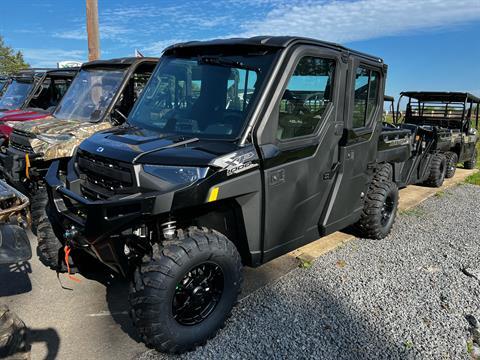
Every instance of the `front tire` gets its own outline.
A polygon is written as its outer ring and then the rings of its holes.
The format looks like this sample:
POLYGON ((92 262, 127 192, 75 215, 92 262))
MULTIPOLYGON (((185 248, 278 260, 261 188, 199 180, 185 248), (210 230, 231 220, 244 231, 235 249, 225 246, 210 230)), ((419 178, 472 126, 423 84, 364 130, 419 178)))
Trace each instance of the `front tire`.
POLYGON ((456 153, 452 152, 447 152, 445 154, 447 162, 446 163, 447 168, 446 171, 445 178, 451 178, 455 175, 457 163, 458 163, 458 156, 456 153))
POLYGON ((38 228, 44 221, 47 217, 46 207, 48 203, 48 196, 45 188, 38 188, 31 196, 31 212, 32 224, 31 229, 33 234, 37 236, 38 228))
POLYGON ((425 183, 427 186, 436 187, 441 187, 445 179, 447 168, 447 160, 444 154, 437 153, 433 155, 433 159, 431 160, 429 176, 425 183))
MULTIPOLYGON (((63 245, 56 235, 52 225, 48 216, 46 216, 39 219, 39 223, 37 229, 37 251, 40 261, 46 266, 53 270, 63 273, 67 272, 67 267, 64 261, 63 256, 64 256, 63 245)), ((78 270, 73 259, 75 254, 74 254, 69 258, 70 272, 71 274, 78 272, 78 270)), ((48 214, 48 210, 45 210, 45 214, 48 214)))
POLYGON ((37 229, 37 252, 39 256, 40 261, 46 266, 54 270, 60 270, 60 272, 66 271, 66 267, 59 269, 59 264, 63 264, 62 263, 59 258, 59 253, 62 253, 62 249, 63 245, 56 236, 53 229, 51 224, 48 218, 42 218, 39 223, 37 229))
POLYGON ((154 243, 152 254, 145 257, 135 271, 130 288, 131 317, 143 341, 149 346, 161 351, 171 353, 181 353, 192 350, 214 336, 223 326, 237 300, 243 278, 241 258, 234 244, 217 231, 204 228, 189 227, 186 231, 178 230, 174 240, 164 242, 162 246, 154 243))

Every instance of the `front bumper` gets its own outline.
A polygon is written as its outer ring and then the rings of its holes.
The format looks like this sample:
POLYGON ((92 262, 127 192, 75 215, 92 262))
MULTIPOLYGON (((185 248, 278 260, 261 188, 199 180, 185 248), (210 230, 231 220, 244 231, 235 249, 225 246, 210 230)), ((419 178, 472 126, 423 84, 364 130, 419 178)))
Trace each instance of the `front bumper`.
MULTIPOLYGON (((82 179, 75 179, 73 183, 67 180, 66 183, 60 179, 60 161, 53 161, 45 177, 49 199, 49 217, 57 236, 63 243, 76 248, 82 248, 108 266, 122 273, 126 272, 124 253, 125 237, 121 236, 123 231, 138 227, 151 217, 160 215, 170 210, 173 197, 173 193, 161 194, 156 192, 132 194, 107 200, 90 200, 82 196, 79 190, 82 179)), ((69 162, 69 173, 73 172, 73 164, 69 162)))

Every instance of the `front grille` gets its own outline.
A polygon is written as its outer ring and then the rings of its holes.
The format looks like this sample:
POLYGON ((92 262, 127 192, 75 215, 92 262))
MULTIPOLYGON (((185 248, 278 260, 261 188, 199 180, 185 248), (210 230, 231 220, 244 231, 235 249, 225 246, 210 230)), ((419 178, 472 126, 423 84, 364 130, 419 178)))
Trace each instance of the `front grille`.
POLYGON ((36 137, 35 134, 28 132, 17 129, 14 129, 12 133, 12 135, 17 135, 23 137, 30 138, 34 138, 36 137))
POLYGON ((10 144, 11 147, 17 150, 27 153, 33 153, 33 148, 29 145, 25 145, 21 144, 11 141, 10 144))
POLYGON ((30 144, 29 138, 32 138, 32 135, 27 133, 16 130, 15 129, 10 137, 10 146, 15 149, 23 152, 34 153, 33 149, 30 144))
POLYGON ((94 200, 110 198, 115 195, 132 193, 135 187, 133 171, 133 167, 131 164, 119 162, 111 159, 102 157, 79 151, 77 157, 77 165, 81 176, 85 181, 81 188, 83 196, 94 200))

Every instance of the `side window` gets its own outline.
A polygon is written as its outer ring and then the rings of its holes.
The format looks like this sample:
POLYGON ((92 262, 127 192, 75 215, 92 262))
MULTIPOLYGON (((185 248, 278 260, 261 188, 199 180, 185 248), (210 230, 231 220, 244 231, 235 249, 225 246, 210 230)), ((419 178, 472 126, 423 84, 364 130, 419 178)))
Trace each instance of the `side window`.
POLYGON ((359 67, 356 72, 353 117, 353 128, 360 128, 364 127, 369 123, 378 104, 378 99, 379 83, 380 77, 378 72, 364 68, 359 67))
POLYGON ((314 133, 316 129, 323 119, 324 114, 327 107, 332 101, 332 93, 335 65, 335 60, 308 56, 301 59, 296 68, 281 99, 277 132, 277 139, 282 140, 308 135, 314 133))

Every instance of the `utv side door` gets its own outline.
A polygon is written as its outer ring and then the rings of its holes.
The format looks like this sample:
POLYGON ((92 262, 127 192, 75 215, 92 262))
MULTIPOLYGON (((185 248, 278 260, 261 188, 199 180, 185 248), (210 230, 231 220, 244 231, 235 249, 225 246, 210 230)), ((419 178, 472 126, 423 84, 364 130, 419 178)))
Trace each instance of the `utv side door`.
POLYGON ((271 259, 319 237, 318 221, 334 182, 334 176, 338 163, 338 147, 343 131, 342 110, 346 65, 341 59, 341 53, 327 48, 308 46, 300 46, 293 49, 282 69, 278 85, 266 110, 269 119, 257 128, 257 140, 260 148, 262 165, 264 172, 264 220, 263 239, 264 261, 271 259))
POLYGON ((328 234, 346 227, 354 223, 358 220, 363 209, 364 199, 368 189, 376 160, 378 141, 382 127, 383 99, 386 69, 382 64, 351 55, 349 65, 344 116, 346 127, 346 138, 342 140, 339 151, 339 162, 338 177, 327 207, 320 222, 320 231, 322 235, 328 234))

